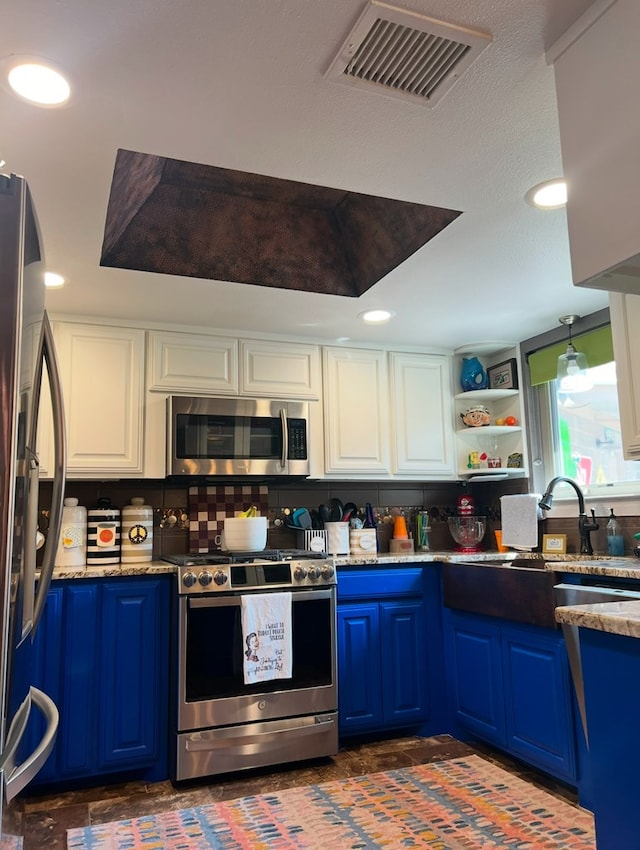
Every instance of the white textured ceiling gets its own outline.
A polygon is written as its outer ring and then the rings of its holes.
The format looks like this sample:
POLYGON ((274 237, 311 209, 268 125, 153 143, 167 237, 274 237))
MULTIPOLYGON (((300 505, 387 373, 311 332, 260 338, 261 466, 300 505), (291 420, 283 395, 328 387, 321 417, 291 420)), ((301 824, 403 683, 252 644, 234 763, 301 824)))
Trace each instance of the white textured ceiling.
POLYGON ((544 52, 590 4, 591 0, 411 0, 403 5, 439 19, 492 33, 492 43, 435 109, 345 87, 323 76, 366 0, 111 0, 101 3, 78 0, 22 0, 4 7, 0 27, 0 60, 12 54, 38 54, 67 69, 75 85, 72 103, 54 111, 27 105, 0 88, 0 154, 8 169, 28 177, 37 207, 49 267, 68 277, 66 288, 48 293, 49 311, 326 339, 450 348, 486 340, 519 340, 558 326, 558 316, 568 313, 586 314, 607 305, 607 294, 572 287, 565 211, 539 212, 522 200, 529 186, 562 173, 553 73, 544 52), (98 267, 111 177, 118 147, 136 151, 464 211, 454 223, 358 299, 98 267), (356 315, 366 308, 386 306, 397 312, 393 321, 378 328, 364 327, 356 315))

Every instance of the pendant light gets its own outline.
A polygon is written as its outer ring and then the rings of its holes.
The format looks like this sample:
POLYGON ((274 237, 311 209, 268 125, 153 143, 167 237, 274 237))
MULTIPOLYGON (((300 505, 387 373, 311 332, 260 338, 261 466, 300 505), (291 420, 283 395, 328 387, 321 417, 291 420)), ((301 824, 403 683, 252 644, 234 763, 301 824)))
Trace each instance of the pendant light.
POLYGON ((589 367, 585 353, 577 352, 572 342, 572 325, 581 317, 573 314, 560 317, 559 321, 569 328, 569 339, 566 351, 558 357, 557 368, 558 391, 569 394, 587 391, 592 388, 593 383, 587 372, 589 367))

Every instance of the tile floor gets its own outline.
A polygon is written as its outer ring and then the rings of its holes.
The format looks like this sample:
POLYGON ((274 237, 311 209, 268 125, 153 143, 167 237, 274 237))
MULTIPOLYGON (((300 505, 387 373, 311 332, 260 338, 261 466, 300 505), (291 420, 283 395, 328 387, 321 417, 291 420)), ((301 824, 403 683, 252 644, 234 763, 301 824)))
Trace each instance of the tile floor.
POLYGON ((141 782, 98 787, 56 795, 30 796, 21 801, 25 850, 66 850, 66 829, 86 825, 188 807, 296 786, 311 784, 463 756, 475 752, 568 801, 576 803, 574 790, 485 746, 470 746, 445 735, 430 738, 406 737, 351 745, 342 749, 335 757, 288 767, 228 775, 209 781, 201 780, 175 788, 169 781, 150 784, 141 782))

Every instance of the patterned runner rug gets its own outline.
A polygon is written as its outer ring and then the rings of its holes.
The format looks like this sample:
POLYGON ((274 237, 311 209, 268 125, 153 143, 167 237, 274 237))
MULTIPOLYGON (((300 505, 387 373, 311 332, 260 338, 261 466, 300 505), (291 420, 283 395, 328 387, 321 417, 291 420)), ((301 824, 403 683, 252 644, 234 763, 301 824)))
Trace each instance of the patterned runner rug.
POLYGON ((178 811, 69 830, 67 834, 67 850, 265 850, 363 850, 421 848, 432 850, 473 850, 493 848, 508 850, 596 850, 592 813, 565 802, 475 755, 467 757, 249 797, 178 811))

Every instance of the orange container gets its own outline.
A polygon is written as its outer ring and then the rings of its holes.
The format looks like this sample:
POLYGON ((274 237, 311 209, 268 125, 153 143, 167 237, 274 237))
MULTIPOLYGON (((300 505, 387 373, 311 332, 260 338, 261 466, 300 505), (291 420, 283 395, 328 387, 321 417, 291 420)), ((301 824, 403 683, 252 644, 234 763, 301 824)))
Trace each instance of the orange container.
POLYGON ((399 515, 394 518, 394 522, 393 539, 408 539, 408 532, 406 524, 406 521, 404 516, 399 515))
POLYGON ((495 536, 498 552, 504 552, 508 551, 508 547, 502 544, 502 530, 497 530, 497 529, 493 531, 495 536))

